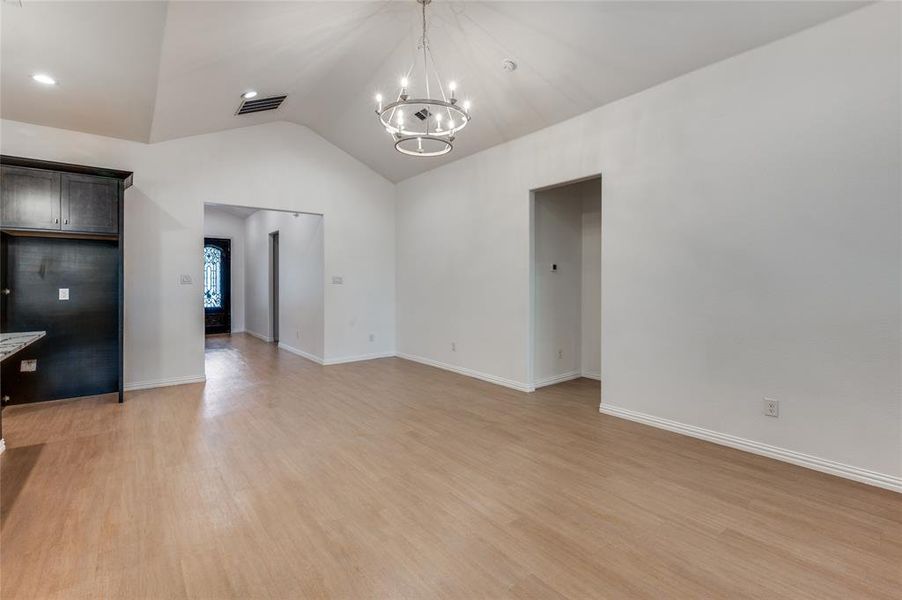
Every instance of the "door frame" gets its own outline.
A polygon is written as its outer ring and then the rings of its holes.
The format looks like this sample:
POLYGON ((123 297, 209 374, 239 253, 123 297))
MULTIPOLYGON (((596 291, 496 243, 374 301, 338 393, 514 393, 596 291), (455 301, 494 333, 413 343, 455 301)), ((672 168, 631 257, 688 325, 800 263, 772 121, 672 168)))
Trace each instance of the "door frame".
MULTIPOLYGON (((536 319, 536 283, 535 260, 535 215, 536 193, 583 182, 598 178, 601 185, 602 235, 602 248, 604 243, 605 236, 604 232, 605 224, 604 212, 605 200, 605 179, 602 173, 598 172, 573 179, 529 189, 528 198, 529 241, 527 254, 528 258, 528 292, 529 304, 527 328, 527 391, 532 392, 536 391, 535 382, 536 319)), ((600 319, 601 333, 601 339, 603 339, 604 318, 603 313, 600 319)), ((604 288, 604 276, 602 267, 601 281, 602 291, 604 288)))
POLYGON ((280 310, 279 295, 280 284, 279 277, 279 268, 280 252, 279 243, 280 241, 279 230, 269 233, 269 241, 270 269, 269 276, 270 284, 269 288, 270 298, 270 337, 272 341, 278 344, 280 338, 279 333, 279 308, 280 310))
POLYGON ((214 309, 204 308, 205 320, 205 335, 226 334, 231 333, 231 239, 227 238, 205 237, 204 238, 204 247, 211 245, 219 248, 223 254, 221 281, 223 296, 222 309, 214 309), (212 326, 207 325, 206 316, 214 311, 224 313, 226 317, 224 325, 212 326))

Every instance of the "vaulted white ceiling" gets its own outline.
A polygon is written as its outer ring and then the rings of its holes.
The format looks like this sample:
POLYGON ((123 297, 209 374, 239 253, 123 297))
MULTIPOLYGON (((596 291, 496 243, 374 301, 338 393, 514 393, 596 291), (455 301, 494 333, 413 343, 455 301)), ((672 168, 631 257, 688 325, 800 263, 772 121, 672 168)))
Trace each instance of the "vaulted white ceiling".
POLYGON ((412 62, 419 31, 419 7, 414 1, 332 2, 186 2, 48 2, 22 0, 22 5, 3 3, 0 53, 0 117, 146 142, 151 142, 279 120, 301 123, 390 179, 396 181, 557 122, 858 8, 861 2, 675 2, 458 2, 434 0, 429 8, 431 46, 443 78, 456 80, 462 95, 473 100, 472 123, 459 137, 450 156, 428 159, 398 155, 373 112, 373 95, 379 90, 388 97, 412 62), (289 94, 278 111, 241 116, 234 115, 245 89, 257 89, 261 95, 289 94), (35 72, 47 72, 60 81, 48 88, 30 80, 35 72), (502 61, 509 58, 519 63, 516 72, 504 71, 502 61))

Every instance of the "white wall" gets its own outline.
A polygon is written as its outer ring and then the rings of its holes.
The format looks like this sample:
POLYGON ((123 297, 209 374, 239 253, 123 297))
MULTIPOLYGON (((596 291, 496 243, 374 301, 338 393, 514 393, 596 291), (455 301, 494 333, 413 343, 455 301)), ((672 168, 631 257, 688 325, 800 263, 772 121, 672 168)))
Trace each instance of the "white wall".
POLYGON ((217 208, 209 206, 204 206, 204 237, 226 238, 230 240, 231 256, 230 274, 231 312, 231 332, 236 333, 245 331, 245 226, 243 218, 217 208))
POLYGON ((199 284, 202 273, 203 206, 205 202, 301 211, 324 214, 325 266, 327 275, 343 275, 344 286, 325 286, 325 353, 328 360, 393 353, 395 324, 394 277, 394 185, 304 127, 281 122, 168 141, 150 145, 4 120, 0 126, 0 150, 4 154, 123 169, 135 171, 134 186, 126 191, 125 234, 125 383, 130 387, 197 379, 204 373, 204 341, 201 284, 179 286, 179 274, 190 274, 199 284))
POLYGON ((535 193, 534 221, 535 299, 534 382, 539 386, 579 374, 581 367, 581 333, 582 225, 582 198, 576 186, 565 186, 535 193))
POLYGON ((896 477, 902 472, 900 385, 900 7, 893 3, 873 6, 692 73, 568 121, 414 177, 398 184, 397 269, 399 351, 512 385, 527 386, 529 322, 529 193, 534 189, 602 172, 602 375, 605 406, 663 419, 896 477), (762 399, 766 394, 782 401, 779 420, 762 416, 762 399))
POLYGON ((269 234, 279 232, 279 341, 281 345, 320 361, 324 360, 324 254, 324 221, 321 215, 272 211, 256 211, 245 220, 247 247, 248 283, 247 288, 248 310, 248 330, 264 337, 272 337, 271 324, 270 281, 271 256, 269 234))
POLYGON ((594 179, 587 183, 587 188, 582 199, 582 248, 581 267, 582 271, 581 288, 581 361, 580 370, 582 376, 600 379, 601 371, 601 205, 601 179, 594 179))

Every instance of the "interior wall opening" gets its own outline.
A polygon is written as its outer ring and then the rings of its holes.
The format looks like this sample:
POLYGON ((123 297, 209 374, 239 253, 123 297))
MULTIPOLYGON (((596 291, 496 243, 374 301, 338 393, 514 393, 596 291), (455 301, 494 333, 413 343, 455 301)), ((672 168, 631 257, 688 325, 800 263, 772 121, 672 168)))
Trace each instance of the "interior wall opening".
POLYGON ((312 360, 322 361, 324 354, 324 238, 323 215, 309 213, 215 204, 204 204, 204 234, 205 238, 204 277, 205 322, 208 318, 210 299, 230 298, 227 334, 246 334, 312 360), (228 263, 218 262, 219 269, 227 269, 220 277, 209 277, 217 265, 208 265, 208 257, 218 255, 208 252, 210 238, 228 242, 230 250, 228 263), (215 288, 216 284, 229 286, 228 294, 215 288))
POLYGON ((601 380, 601 176, 591 178, 538 190, 532 192, 531 221, 531 376, 533 387, 538 388, 582 377, 601 380))

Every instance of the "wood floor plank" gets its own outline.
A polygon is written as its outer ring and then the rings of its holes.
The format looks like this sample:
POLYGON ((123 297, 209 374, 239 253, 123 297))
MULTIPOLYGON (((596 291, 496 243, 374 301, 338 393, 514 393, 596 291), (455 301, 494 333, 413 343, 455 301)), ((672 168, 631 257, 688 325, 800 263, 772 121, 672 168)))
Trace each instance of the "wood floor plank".
POLYGON ((599 383, 587 380, 572 381, 525 394, 397 358, 323 367, 243 334, 208 339, 207 383, 130 392, 122 406, 111 396, 9 407, 3 412, 8 448, 0 459, 0 594, 4 598, 779 598, 867 598, 899 600, 902 587, 902 499, 901 495, 597 413, 599 383))

